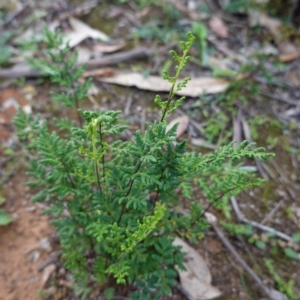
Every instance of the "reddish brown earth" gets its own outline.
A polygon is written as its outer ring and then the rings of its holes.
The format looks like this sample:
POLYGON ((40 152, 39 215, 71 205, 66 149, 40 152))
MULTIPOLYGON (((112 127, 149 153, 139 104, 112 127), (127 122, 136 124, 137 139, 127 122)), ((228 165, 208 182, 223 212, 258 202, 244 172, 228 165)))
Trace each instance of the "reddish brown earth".
POLYGON ((8 195, 6 207, 6 211, 16 218, 10 225, 0 228, 0 300, 30 300, 41 299, 38 295, 38 291, 43 288, 42 279, 42 273, 37 270, 39 266, 49 255, 48 251, 39 245, 39 241, 44 238, 49 236, 53 233, 53 229, 49 223, 48 217, 42 214, 42 208, 38 206, 33 206, 29 201, 31 196, 24 186, 24 182, 22 176, 18 175, 11 179, 5 189, 8 195))

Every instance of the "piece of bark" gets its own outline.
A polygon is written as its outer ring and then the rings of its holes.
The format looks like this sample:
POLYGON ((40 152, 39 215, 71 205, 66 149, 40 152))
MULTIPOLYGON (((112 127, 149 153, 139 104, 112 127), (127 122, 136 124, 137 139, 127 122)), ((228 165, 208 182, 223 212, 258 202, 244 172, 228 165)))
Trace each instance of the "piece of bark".
MULTIPOLYGON (((97 67, 118 64, 118 63, 130 60, 135 59, 145 58, 153 55, 153 51, 151 49, 143 48, 139 48, 115 54, 107 55, 101 58, 97 59, 90 60, 86 65, 88 69, 92 69, 97 67)), ((33 70, 27 65, 23 65, 18 67, 16 66, 12 68, 8 69, 4 69, 0 70, 0 78, 12 78, 29 77, 36 78, 41 76, 41 72, 37 70, 33 70)))

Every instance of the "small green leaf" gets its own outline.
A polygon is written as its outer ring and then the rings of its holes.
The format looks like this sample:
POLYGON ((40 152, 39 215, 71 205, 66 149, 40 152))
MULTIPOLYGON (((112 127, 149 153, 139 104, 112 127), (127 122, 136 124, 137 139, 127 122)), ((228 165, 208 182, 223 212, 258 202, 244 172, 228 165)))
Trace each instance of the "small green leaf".
POLYGON ((112 287, 108 288, 107 287, 104 291, 104 296, 109 300, 113 299, 113 298, 115 294, 115 289, 112 287))
POLYGON ((0 210, 0 226, 4 226, 12 222, 13 220, 14 219, 3 210, 0 210))
POLYGON ((300 241, 300 233, 296 233, 295 235, 294 233, 292 237, 294 241, 299 243, 300 241))
POLYGON ((4 204, 6 200, 4 197, 0 196, 0 205, 4 204))
POLYGON ((261 249, 265 249, 266 245, 263 241, 258 241, 260 240, 256 241, 256 242, 255 244, 257 248, 261 249))
POLYGON ((269 231, 271 232, 267 232, 266 235, 266 236, 272 238, 270 237, 275 237, 276 235, 275 231, 269 231))
POLYGON ((297 260, 298 258, 298 253, 296 252, 291 248, 284 248, 284 252, 287 257, 293 259, 297 260))

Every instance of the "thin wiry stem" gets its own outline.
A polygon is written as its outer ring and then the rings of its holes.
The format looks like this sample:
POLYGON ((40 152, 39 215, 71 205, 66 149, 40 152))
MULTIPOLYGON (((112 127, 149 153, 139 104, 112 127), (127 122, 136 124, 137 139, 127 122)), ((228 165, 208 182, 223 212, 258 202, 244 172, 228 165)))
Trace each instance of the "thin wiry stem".
MULTIPOLYGON (((125 197, 128 197, 132 189, 135 179, 131 179, 129 183, 129 187, 128 189, 125 197)), ((125 211, 126 203, 123 203, 121 212, 117 222, 118 226, 120 222, 125 211)), ((135 175, 139 170, 141 166, 142 162, 141 160, 140 160, 136 169, 134 173, 135 175)))
POLYGON ((168 97, 167 102, 167 104, 163 112, 160 122, 163 122, 166 116, 169 109, 169 107, 174 95, 175 86, 178 80, 180 74, 184 65, 185 59, 187 55, 188 51, 184 51, 179 64, 177 67, 177 70, 174 78, 172 84, 168 97))
POLYGON ((102 126, 100 122, 99 127, 99 135, 101 146, 103 151, 102 160, 102 165, 103 175, 103 179, 105 179, 105 161, 104 146, 103 141, 102 126))
POLYGON ((97 179, 97 184, 100 192, 102 195, 102 189, 100 181, 99 171, 98 166, 96 158, 94 162, 95 166, 95 171, 97 179))

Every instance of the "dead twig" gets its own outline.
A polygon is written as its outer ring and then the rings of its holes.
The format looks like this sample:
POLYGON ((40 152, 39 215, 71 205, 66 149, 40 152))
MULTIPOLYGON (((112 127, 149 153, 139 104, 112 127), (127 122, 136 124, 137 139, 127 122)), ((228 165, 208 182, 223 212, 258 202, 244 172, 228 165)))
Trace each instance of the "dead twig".
POLYGON ((262 224, 264 224, 272 218, 280 209, 284 201, 283 199, 281 200, 280 200, 267 216, 262 220, 260 224, 264 225, 262 224))
MULTIPOLYGON (((115 54, 107 55, 101 58, 97 59, 90 60, 87 64, 87 69, 93 69, 97 67, 118 64, 118 63, 134 59, 145 58, 154 55, 154 51, 150 49, 144 48, 139 48, 115 54)), ((24 65, 26 66, 15 67, 8 69, 4 69, 0 70, 0 78, 10 78, 31 77, 39 77, 42 75, 40 71, 35 70, 31 70, 31 69, 28 65, 24 65)))
POLYGON ((299 101, 295 100, 286 99, 283 97, 277 96, 267 92, 260 91, 260 94, 267 97, 271 98, 275 100, 287 103, 293 105, 297 105, 295 106, 299 105, 299 101))
POLYGON ((39 265, 38 270, 40 272, 49 265, 51 264, 55 264, 59 259, 60 255, 61 257, 61 252, 59 251, 53 251, 55 252, 51 253, 50 257, 44 261, 44 262, 39 265))
POLYGON ((267 287, 263 282, 250 267, 243 259, 231 244, 217 224, 217 219, 213 214, 209 213, 205 213, 205 216, 208 222, 213 228, 222 242, 234 257, 238 263, 242 266, 249 275, 257 284, 264 293, 272 300, 288 300, 287 297, 280 292, 274 289, 267 287))
POLYGON ((59 13, 58 18, 59 21, 62 21, 72 16, 78 16, 89 13, 92 9, 96 7, 100 1, 101 0, 91 0, 93 1, 88 1, 71 8, 67 11, 66 11, 59 13))
POLYGON ((87 68, 92 68, 102 66, 113 65, 122 62, 134 59, 145 58, 153 55, 154 54, 153 50, 141 47, 142 48, 139 48, 114 54, 104 56, 104 57, 97 59, 90 60, 87 64, 87 68))
POLYGON ((0 33, 2 29, 7 25, 21 13, 23 12, 25 8, 29 5, 29 1, 26 1, 21 7, 14 12, 7 16, 7 17, 3 23, 2 24, 0 28, 0 33))
MULTIPOLYGON (((265 180, 269 180, 270 178, 274 178, 275 175, 274 174, 267 166, 256 158, 255 157, 255 161, 258 169, 261 175, 265 180)), ((242 130, 243 128, 244 135, 249 142, 253 142, 250 132, 250 129, 248 124, 243 116, 241 116, 242 130)))
POLYGON ((239 222, 250 224, 254 227, 255 227, 263 231, 272 233, 282 239, 288 242, 292 242, 294 245, 294 242, 292 238, 286 234, 268 226, 266 226, 260 223, 254 221, 248 220, 240 210, 236 199, 235 197, 231 197, 230 199, 237 218, 239 222))

